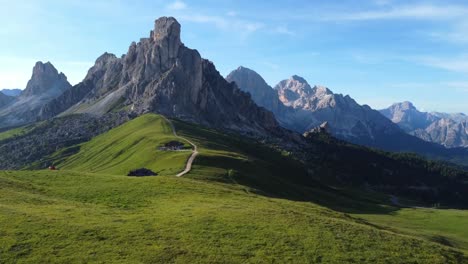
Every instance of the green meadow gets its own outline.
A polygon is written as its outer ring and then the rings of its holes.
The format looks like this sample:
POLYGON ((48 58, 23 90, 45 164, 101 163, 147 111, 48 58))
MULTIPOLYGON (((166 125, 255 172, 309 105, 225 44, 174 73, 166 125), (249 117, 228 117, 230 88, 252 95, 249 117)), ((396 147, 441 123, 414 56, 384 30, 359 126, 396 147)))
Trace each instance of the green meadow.
POLYGON ((289 155, 251 141, 173 120, 178 134, 196 143, 200 154, 196 159, 192 171, 184 177, 174 177, 184 168, 191 151, 159 151, 158 146, 172 140, 181 140, 174 137, 169 123, 158 115, 144 115, 74 148, 72 155, 60 150, 51 157, 57 161, 59 171, 0 171, 0 263, 468 263, 468 211, 410 208, 403 209, 389 206, 387 196, 351 190, 324 188, 318 184, 305 187, 295 183, 290 179, 300 179, 306 173, 289 155), (154 177, 127 177, 128 171, 142 166, 160 174, 154 177))

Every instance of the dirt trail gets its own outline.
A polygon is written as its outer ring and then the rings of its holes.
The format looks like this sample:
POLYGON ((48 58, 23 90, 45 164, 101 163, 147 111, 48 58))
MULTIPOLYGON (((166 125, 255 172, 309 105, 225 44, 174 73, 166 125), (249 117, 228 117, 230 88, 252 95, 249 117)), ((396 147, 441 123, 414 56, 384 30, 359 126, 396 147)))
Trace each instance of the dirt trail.
POLYGON ((198 149, 196 145, 191 141, 183 137, 177 135, 177 133, 173 124, 170 120, 165 117, 164 118, 170 125, 172 129, 174 136, 187 142, 191 145, 192 145, 193 149, 192 153, 187 162, 184 170, 176 175, 178 177, 180 177, 190 172, 192 167, 193 162, 198 154, 198 149))

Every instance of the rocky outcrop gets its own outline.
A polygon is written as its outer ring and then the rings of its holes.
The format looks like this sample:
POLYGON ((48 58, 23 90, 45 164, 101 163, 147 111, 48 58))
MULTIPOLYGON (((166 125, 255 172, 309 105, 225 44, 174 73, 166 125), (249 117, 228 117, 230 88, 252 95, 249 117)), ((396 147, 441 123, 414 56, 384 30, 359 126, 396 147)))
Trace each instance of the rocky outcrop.
POLYGON ((418 111, 416 107, 410 102, 403 102, 394 104, 386 109, 381 110, 381 113, 397 124, 408 133, 429 142, 437 143, 449 148, 464 147, 468 147, 468 117, 463 114, 431 113, 418 111))
POLYGON ((252 100, 250 95, 238 89, 236 85, 228 82, 222 77, 211 62, 202 58, 198 51, 185 47, 180 38, 181 25, 172 17, 163 17, 156 20, 154 29, 150 33, 149 38, 143 38, 137 43, 132 43, 125 55, 120 58, 107 53, 98 58, 83 81, 44 107, 40 113, 43 118, 53 117, 61 113, 87 113, 100 115, 118 109, 122 109, 141 114, 149 112, 161 113, 167 116, 180 118, 210 126, 256 134, 275 133, 281 130, 273 114, 266 110, 257 106, 252 100))
POLYGON ((63 73, 59 73, 50 62, 45 63, 37 62, 34 67, 31 79, 28 82, 26 89, 23 90, 20 95, 14 98, 11 103, 1 108, 0 109, 0 127, 14 126, 28 123, 36 121, 40 115, 39 113, 43 106, 59 96, 65 91, 71 88, 71 86, 68 82, 66 77, 63 73))

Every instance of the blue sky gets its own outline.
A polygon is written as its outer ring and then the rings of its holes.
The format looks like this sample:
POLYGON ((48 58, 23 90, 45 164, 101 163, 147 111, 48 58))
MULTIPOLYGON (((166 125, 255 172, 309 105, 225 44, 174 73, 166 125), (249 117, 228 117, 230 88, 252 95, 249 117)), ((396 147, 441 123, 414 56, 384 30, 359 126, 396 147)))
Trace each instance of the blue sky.
POLYGON ((224 76, 240 65, 255 69, 272 86, 294 74, 304 77, 311 84, 325 85, 335 92, 350 95, 362 104, 368 104, 375 108, 385 107, 394 102, 409 100, 422 110, 468 113, 468 3, 461 1, 337 0, 333 1, 303 0, 299 1, 187 0, 153 1, 107 0, 26 0, 20 1, 0 0, 0 88, 24 88, 36 60, 50 61, 75 84, 82 80, 98 56, 107 51, 120 56, 126 52, 131 42, 148 36, 156 17, 172 15, 182 24, 182 40, 186 46, 199 50, 203 57, 213 61, 224 76))

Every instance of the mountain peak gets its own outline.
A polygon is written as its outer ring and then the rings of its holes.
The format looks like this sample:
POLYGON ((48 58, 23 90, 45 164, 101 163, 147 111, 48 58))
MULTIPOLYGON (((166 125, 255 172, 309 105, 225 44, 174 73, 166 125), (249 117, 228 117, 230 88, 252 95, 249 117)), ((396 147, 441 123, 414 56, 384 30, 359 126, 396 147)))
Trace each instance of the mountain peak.
POLYGON ((406 110, 417 110, 417 109, 412 102, 408 101, 403 101, 405 102, 396 103, 392 105, 392 108, 398 108, 403 111, 406 110))
POLYGON ((280 133, 279 126, 272 113, 256 105, 248 94, 240 90, 234 85, 226 81, 216 69, 213 63, 203 58, 197 50, 186 47, 181 41, 181 26, 174 17, 162 17, 155 20, 154 27, 149 37, 141 38, 138 43, 132 42, 126 54, 119 58, 109 54, 104 54, 88 72, 85 80, 66 92, 61 96, 43 107, 41 118, 54 116, 64 111, 68 113, 91 113, 95 115, 104 115, 113 109, 117 105, 124 107, 127 111, 137 114, 152 112, 214 127, 258 135, 271 135, 280 133), (87 102, 86 106, 81 105, 83 101, 87 102))
POLYGON ((326 87, 324 86, 317 85, 315 86, 314 86, 313 90, 314 90, 316 95, 329 95, 334 93, 326 87))
POLYGON ((231 72, 246 72, 258 74, 259 73, 257 73, 253 70, 249 68, 242 66, 240 66, 235 70, 231 72))
POLYGON ((56 68, 49 62, 43 63, 42 61, 38 61, 33 68, 33 78, 43 74, 50 75, 58 75, 58 72, 56 68))
POLYGON ((117 59, 117 58, 114 54, 106 52, 97 58, 95 63, 98 64, 105 64, 108 60, 117 59))
POLYGON ((67 77, 63 73, 59 73, 55 67, 49 62, 44 63, 39 60, 34 66, 31 79, 28 82, 25 90, 21 94, 22 97, 34 96, 35 95, 40 96, 49 93, 55 94, 59 94, 70 87, 72 86, 67 82, 67 77))
POLYGON ((297 75, 292 75, 294 76, 291 76, 290 80, 293 80, 304 84, 308 84, 306 80, 304 78, 297 75))
POLYGON ((168 49, 169 53, 169 58, 173 58, 177 56, 179 48, 182 44, 181 39, 181 26, 177 20, 173 17, 162 17, 155 20, 154 30, 151 31, 150 37, 156 44, 168 49))

